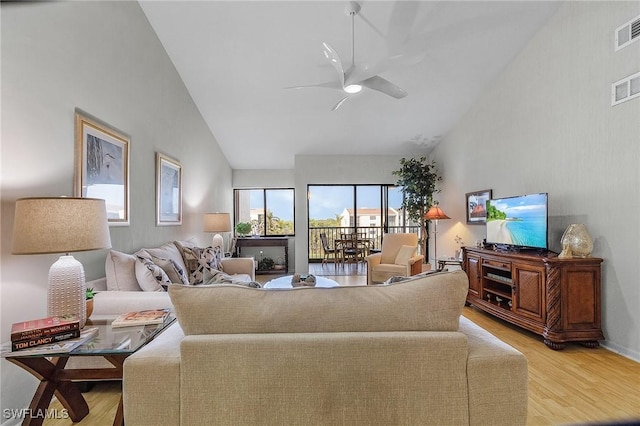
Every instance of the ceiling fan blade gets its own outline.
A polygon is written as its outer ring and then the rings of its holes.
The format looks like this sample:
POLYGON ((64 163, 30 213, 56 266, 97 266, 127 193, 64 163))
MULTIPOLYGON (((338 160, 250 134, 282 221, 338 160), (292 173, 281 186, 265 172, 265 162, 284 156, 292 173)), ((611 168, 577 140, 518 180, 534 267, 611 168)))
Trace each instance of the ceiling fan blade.
POLYGON ((292 86, 284 87, 284 89, 295 89, 316 88, 327 88, 341 90, 344 88, 336 82, 324 82, 326 83, 321 83, 308 85, 304 85, 292 86))
POLYGON ((385 79, 379 76, 374 76, 372 77, 360 82, 360 84, 370 89, 378 91, 394 98, 399 99, 406 97, 408 93, 406 91, 385 79))
POLYGON ((344 87, 345 78, 345 74, 343 66, 339 56, 337 52, 330 46, 327 43, 323 42, 323 52, 325 56, 335 68, 338 74, 341 87, 344 87))
POLYGON ((375 63, 361 63, 350 69, 346 76, 345 83, 346 85, 355 84, 359 84, 363 81, 390 70, 398 68, 411 66, 419 63, 426 57, 426 52, 417 50, 385 58, 375 63))
POLYGON ((346 96, 344 97, 338 101, 338 103, 333 106, 331 110, 331 111, 335 111, 336 110, 347 100, 349 96, 346 96))
POLYGON ((404 43, 410 35, 418 14, 419 2, 405 1, 396 1, 393 8, 389 23, 387 38, 387 43, 390 54, 396 54, 401 51, 401 49, 404 43))

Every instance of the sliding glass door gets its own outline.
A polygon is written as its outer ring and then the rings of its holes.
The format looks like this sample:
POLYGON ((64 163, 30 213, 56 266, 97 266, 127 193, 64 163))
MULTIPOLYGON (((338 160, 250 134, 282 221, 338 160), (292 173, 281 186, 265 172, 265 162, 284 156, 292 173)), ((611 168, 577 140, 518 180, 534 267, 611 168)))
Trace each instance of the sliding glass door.
POLYGON ((364 235, 370 242, 369 248, 374 251, 380 249, 382 235, 386 232, 417 232, 417 228, 406 223, 401 207, 402 199, 402 193, 397 187, 389 185, 308 185, 308 194, 309 262, 321 261, 324 255, 324 251, 320 234, 326 234, 329 247, 335 247, 335 241, 343 234, 353 234, 364 235))

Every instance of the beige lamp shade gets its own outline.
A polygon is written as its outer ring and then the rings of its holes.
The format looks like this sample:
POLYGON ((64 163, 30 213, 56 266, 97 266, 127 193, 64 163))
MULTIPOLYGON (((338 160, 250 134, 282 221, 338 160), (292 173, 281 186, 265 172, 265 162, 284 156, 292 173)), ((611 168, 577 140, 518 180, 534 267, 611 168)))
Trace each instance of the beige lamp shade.
POLYGON ((230 213, 206 213, 204 217, 204 232, 231 232, 230 213))
POLYGON ((16 200, 12 250, 12 254, 32 254, 65 253, 111 248, 111 243, 105 205, 105 201, 101 199, 55 197, 57 198, 24 198, 16 200))

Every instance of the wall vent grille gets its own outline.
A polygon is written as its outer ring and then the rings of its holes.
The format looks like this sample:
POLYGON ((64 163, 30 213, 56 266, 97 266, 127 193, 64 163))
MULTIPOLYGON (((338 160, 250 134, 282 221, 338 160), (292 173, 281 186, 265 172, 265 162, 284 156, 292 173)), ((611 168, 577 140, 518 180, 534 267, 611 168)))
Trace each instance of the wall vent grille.
POLYGON ((612 106, 640 97, 640 72, 638 72, 612 84, 611 95, 612 106))
POLYGON ((629 45, 635 41, 640 40, 640 15, 616 29, 615 34, 615 51, 619 50, 629 45))

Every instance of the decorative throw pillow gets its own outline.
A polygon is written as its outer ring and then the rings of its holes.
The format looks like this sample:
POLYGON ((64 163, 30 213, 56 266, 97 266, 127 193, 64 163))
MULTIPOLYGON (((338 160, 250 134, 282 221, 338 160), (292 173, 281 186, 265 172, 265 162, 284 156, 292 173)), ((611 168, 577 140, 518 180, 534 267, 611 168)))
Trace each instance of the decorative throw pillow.
POLYGON ((167 259, 151 256, 151 260, 165 272, 172 283, 175 283, 189 285, 190 283, 188 278, 185 272, 176 262, 171 259, 167 259))
POLYGON ((112 291, 141 291, 135 273, 135 265, 137 261, 137 257, 133 255, 119 252, 114 250, 110 250, 106 257, 105 263, 105 267, 107 290, 112 291))
POLYGON ((222 271, 222 264, 217 262, 215 254, 211 247, 203 248, 198 247, 189 242, 179 241, 175 241, 174 243, 182 255, 185 264, 188 270, 188 282, 193 285, 203 283, 204 279, 205 271, 209 272, 213 275, 215 275, 222 271))
POLYGON ((163 269, 147 258, 138 256, 138 260, 135 266, 135 273, 139 284, 143 291, 164 291, 167 286, 171 284, 171 281, 163 269))
POLYGON ((403 245, 398 252, 394 263, 398 265, 406 265, 408 262, 414 255, 418 247, 413 246, 403 245))
POLYGON ((158 256, 157 254, 162 254, 163 252, 156 249, 142 249, 135 253, 136 257, 145 259, 160 267, 167 275, 171 283, 184 284, 190 284, 185 272, 181 266, 171 258, 158 256))

